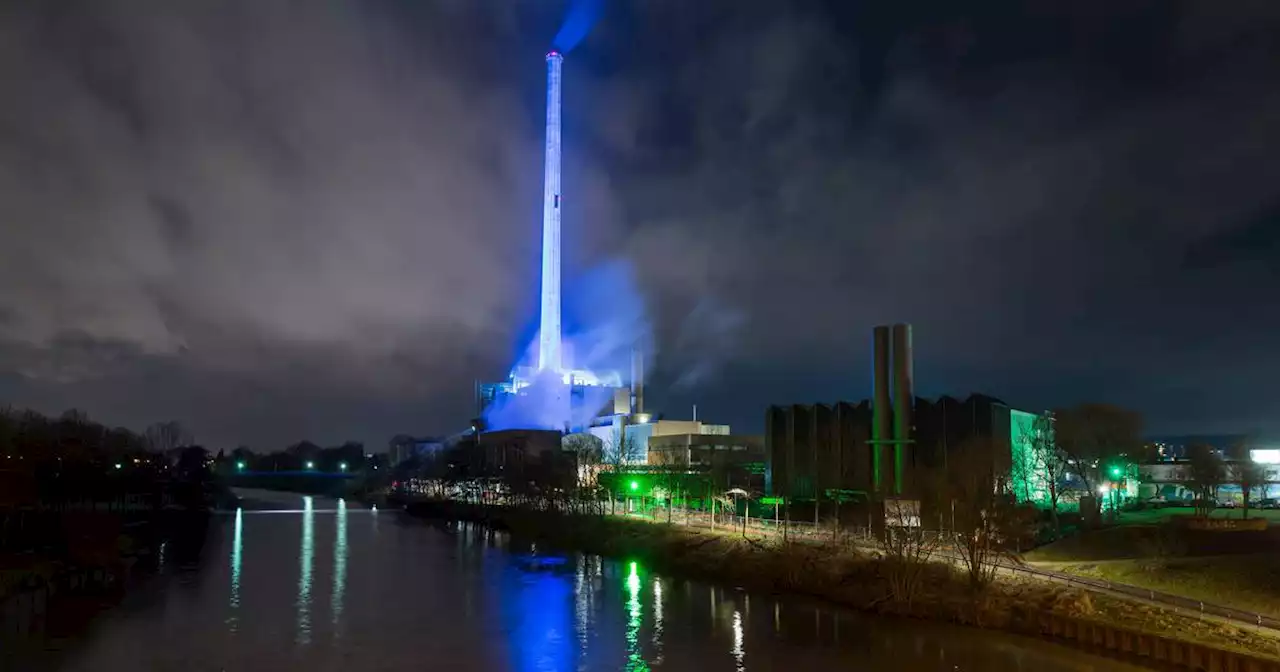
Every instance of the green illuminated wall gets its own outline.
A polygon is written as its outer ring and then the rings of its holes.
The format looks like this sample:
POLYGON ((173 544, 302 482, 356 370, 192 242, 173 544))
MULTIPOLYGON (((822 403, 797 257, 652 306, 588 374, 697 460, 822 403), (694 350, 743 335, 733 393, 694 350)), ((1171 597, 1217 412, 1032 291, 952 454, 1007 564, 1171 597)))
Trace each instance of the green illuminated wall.
POLYGON ((1010 440, 1012 455, 1011 483, 1015 496, 1018 500, 1047 506, 1049 502, 1048 484, 1036 454, 1037 439, 1036 432, 1044 429, 1038 426, 1036 414, 1010 409, 1010 440))

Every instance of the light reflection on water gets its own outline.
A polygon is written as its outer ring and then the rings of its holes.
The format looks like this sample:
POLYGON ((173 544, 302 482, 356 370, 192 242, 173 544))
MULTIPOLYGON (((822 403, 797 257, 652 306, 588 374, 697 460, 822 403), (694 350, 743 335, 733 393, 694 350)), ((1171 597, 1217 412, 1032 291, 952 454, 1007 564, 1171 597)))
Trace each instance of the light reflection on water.
POLYGON ((558 555, 473 525, 430 525, 387 510, 379 515, 355 503, 296 497, 282 502, 298 513, 254 516, 250 507, 215 521, 202 568, 176 581, 158 578, 109 615, 65 667, 71 670, 137 669, 408 670, 689 670, 776 670, 841 669, 918 671, 1021 670, 1044 672, 1137 669, 1047 644, 981 631, 886 620, 653 574, 639 561, 614 562, 590 556, 558 555))
POLYGON ((744 635, 741 612, 735 610, 733 614, 733 646, 732 653, 734 657, 737 670, 745 670, 745 662, 744 635))
POLYGON ((640 639, 640 633, 643 623, 640 596, 641 581, 638 574, 638 562, 630 562, 626 586, 628 592, 627 609, 628 617, 626 634, 627 650, 628 654, 626 669, 630 672, 640 672, 648 669, 642 655, 640 639))
POLYGON ((236 632, 239 606, 240 606, 240 580, 243 544, 243 512, 241 508, 237 508, 235 513, 234 530, 230 562, 231 566, 231 582, 229 602, 230 614, 227 621, 231 632, 236 632))
POLYGON ((347 546, 347 508, 345 500, 339 499, 335 521, 335 537, 333 557, 333 584, 331 602, 332 623, 335 627, 342 621, 343 601, 346 580, 347 546))
POLYGON ((313 497, 305 495, 299 554, 300 567, 298 577, 297 602, 297 626, 296 641, 300 644, 309 644, 311 640, 311 614, 312 574, 314 558, 314 524, 313 497))

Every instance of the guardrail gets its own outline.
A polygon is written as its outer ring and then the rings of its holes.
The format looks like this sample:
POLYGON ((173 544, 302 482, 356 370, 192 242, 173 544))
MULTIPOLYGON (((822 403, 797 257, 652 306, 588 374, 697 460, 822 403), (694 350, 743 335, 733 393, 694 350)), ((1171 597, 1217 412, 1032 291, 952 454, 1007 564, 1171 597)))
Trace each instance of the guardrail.
POLYGON ((1105 592, 1109 592, 1135 598, 1173 609, 1177 613, 1188 613, 1200 616, 1211 616, 1246 625, 1280 631, 1280 619, 1265 615, 1135 586, 1079 576, 1063 572, 1008 563, 999 563, 1001 568, 1023 573, 1044 579, 1105 592))

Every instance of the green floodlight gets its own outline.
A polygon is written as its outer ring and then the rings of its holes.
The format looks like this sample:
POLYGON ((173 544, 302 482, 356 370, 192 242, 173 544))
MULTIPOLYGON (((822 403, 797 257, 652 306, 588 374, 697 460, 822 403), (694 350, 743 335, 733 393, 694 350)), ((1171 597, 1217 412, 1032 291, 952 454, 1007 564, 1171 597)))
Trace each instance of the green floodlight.
POLYGON ((1114 466, 1111 470, 1111 474, 1113 478, 1117 478, 1121 477, 1123 473, 1123 469, 1118 466, 1114 466))
POLYGON ((634 491, 634 490, 638 490, 639 486, 638 482, 634 480, 633 480, 631 481, 630 482, 630 489, 634 491))
POLYGON ((237 470, 243 471, 245 469, 246 465, 244 461, 237 461, 236 466, 237 470))

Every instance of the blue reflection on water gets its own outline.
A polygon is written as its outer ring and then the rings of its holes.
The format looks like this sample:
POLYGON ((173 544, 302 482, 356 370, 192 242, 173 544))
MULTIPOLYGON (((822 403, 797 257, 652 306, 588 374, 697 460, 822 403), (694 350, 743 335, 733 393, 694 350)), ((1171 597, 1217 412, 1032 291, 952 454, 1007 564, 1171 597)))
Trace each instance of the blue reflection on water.
POLYGON ((527 571, 519 567, 509 567, 502 575, 503 586, 499 594, 508 637, 508 643, 514 669, 522 672, 571 670, 574 666, 574 625, 573 610, 574 588, 568 577, 556 571, 527 571))

